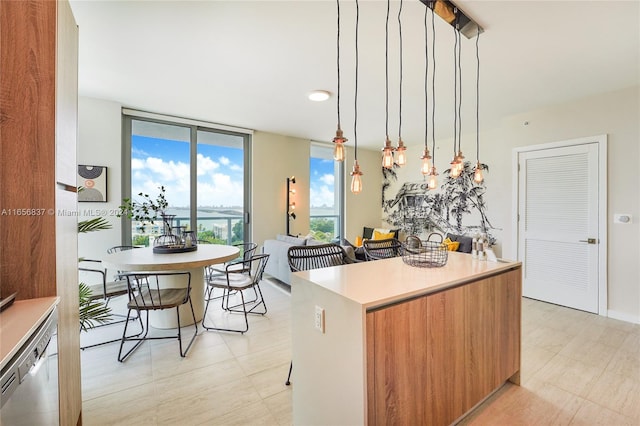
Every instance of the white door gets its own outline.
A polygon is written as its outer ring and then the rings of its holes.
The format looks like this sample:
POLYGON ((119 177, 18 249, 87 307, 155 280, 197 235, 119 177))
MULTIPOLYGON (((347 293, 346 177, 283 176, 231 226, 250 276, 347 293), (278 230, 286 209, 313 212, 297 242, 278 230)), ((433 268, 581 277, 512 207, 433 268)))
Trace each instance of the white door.
POLYGON ((523 296, 598 314, 599 239, 599 209, 598 202, 599 178, 598 143, 585 143, 578 145, 550 148, 518 153, 519 185, 518 257, 524 265, 523 296))

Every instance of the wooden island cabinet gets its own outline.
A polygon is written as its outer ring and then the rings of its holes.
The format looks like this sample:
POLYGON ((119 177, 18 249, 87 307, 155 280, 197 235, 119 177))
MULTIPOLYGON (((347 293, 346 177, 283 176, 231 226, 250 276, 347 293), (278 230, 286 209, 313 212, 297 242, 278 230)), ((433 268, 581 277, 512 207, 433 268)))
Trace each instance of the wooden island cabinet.
POLYGON ((293 346, 293 396, 294 424, 401 424, 448 425, 462 417, 508 380, 519 384, 521 307, 521 264, 517 262, 489 262, 472 259, 469 255, 450 253, 448 264, 441 268, 416 268, 404 264, 400 258, 342 266, 292 274, 293 346), (316 328, 316 309, 321 312, 320 325, 324 332, 316 328))

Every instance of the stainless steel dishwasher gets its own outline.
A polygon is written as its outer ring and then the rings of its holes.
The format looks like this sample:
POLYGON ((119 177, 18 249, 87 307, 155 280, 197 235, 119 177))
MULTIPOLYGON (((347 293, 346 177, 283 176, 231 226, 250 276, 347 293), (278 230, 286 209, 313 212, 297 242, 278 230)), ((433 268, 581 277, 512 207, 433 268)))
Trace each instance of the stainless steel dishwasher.
POLYGON ((0 425, 5 426, 40 426, 59 425, 58 376, 57 351, 53 348, 52 337, 56 334, 57 324, 57 313, 55 309, 43 322, 3 369, 0 376, 1 392, 0 425))

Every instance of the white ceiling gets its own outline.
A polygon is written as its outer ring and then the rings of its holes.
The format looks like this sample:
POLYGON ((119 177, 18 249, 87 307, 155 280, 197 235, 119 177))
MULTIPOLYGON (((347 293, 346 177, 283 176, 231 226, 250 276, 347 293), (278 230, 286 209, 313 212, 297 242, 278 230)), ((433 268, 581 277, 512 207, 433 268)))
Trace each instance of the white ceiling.
MULTIPOLYGON (((80 95, 121 102, 126 107, 327 142, 335 136, 337 76, 336 67, 336 1, 270 1, 70 1, 80 30, 80 95), (308 91, 324 88, 334 95, 329 101, 318 103, 307 100, 308 91)), ((640 84, 640 1, 469 1, 455 2, 486 30, 480 37, 480 127, 486 129, 502 117, 640 84)), ((358 146, 381 149, 385 138, 385 1, 360 0, 358 107, 358 146)), ((417 0, 404 0, 402 17, 403 55, 402 137, 407 145, 424 144, 425 101, 424 90, 424 5, 417 0)), ((436 138, 449 138, 453 132, 453 29, 436 16, 436 138)), ((353 143, 355 39, 355 1, 341 0, 341 115, 344 134, 353 143)), ((397 14, 400 1, 392 1, 389 28, 389 137, 397 143, 398 127, 399 59, 397 14)), ((462 128, 475 132, 475 39, 462 39, 462 128)))

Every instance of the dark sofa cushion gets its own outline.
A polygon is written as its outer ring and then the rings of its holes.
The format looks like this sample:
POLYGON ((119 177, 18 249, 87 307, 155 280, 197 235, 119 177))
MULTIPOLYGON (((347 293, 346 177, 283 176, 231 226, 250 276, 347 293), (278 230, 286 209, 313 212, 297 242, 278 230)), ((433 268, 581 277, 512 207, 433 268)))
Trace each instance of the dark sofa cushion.
POLYGON ((373 229, 375 228, 364 227, 363 230, 362 238, 365 239, 371 239, 373 235, 373 229))
MULTIPOLYGON (((365 239, 372 239, 373 237, 373 232, 375 228, 364 227, 363 230, 362 238, 365 239)), ((394 233, 394 238, 398 238, 399 229, 394 229, 396 230, 391 230, 389 231, 394 233)))
POLYGON ((460 235, 452 234, 447 234, 446 238, 448 238, 452 241, 456 241, 460 243, 457 251, 465 253, 471 253, 472 249, 472 243, 473 239, 470 237, 460 235))

